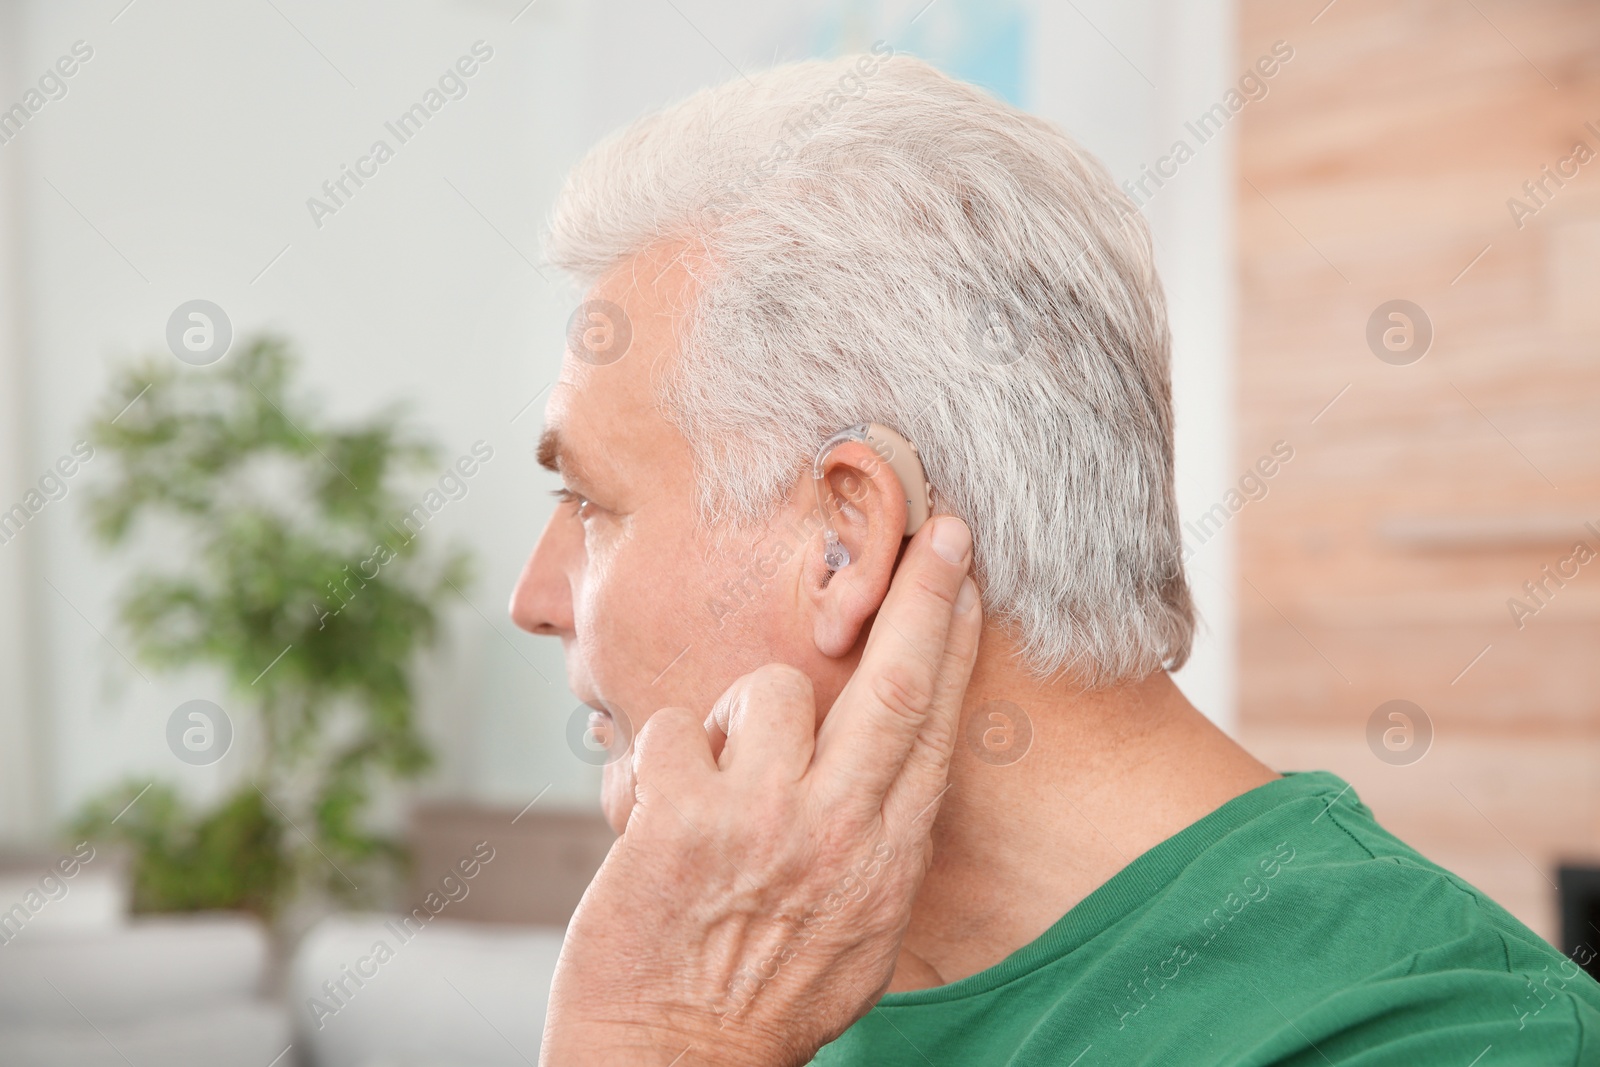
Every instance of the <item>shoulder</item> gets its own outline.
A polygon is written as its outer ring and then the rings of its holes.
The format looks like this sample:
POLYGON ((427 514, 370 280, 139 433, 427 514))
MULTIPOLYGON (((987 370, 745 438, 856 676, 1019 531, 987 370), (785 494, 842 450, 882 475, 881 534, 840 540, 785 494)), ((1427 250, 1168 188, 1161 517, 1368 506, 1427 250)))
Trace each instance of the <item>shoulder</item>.
POLYGON ((1375 976, 1336 991, 1320 1002, 1286 1018, 1284 1030, 1341 1067, 1491 1067, 1593 1067, 1600 1062, 1600 986, 1573 966, 1528 972, 1465 966, 1375 976))
POLYGON ((1585 1065, 1600 1064, 1600 984, 1476 887, 1429 860, 1381 826, 1371 812, 1338 779, 1326 774, 1327 786, 1304 794, 1295 808, 1275 813, 1273 828, 1290 850, 1269 885, 1278 907, 1262 914, 1274 928, 1272 937, 1253 946, 1298 955, 1305 995, 1286 1019, 1335 1063, 1416 1067, 1438 1063, 1585 1065))
POLYGON ((1334 957, 1383 972, 1396 965, 1415 974, 1465 964, 1501 973, 1541 968, 1547 963, 1559 963, 1566 958, 1474 885, 1428 859, 1384 828, 1348 785, 1334 775, 1312 774, 1294 804, 1281 806, 1266 821, 1270 839, 1282 838, 1264 871, 1272 874, 1270 890, 1284 902, 1279 916, 1287 929, 1309 943, 1324 938, 1334 957))

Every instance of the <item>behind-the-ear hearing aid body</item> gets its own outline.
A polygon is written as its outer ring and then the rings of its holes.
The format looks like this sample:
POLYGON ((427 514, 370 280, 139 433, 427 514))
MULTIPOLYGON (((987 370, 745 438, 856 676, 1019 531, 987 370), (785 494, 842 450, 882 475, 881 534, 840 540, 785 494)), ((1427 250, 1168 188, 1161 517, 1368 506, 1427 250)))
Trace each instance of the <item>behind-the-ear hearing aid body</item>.
POLYGON ((853 425, 837 432, 823 442, 814 460, 813 473, 825 534, 824 559, 830 569, 837 570, 850 563, 849 552, 839 539, 833 524, 826 491, 824 465, 833 448, 846 441, 857 440, 868 444, 897 478, 907 505, 905 537, 913 535, 931 515, 933 507, 933 491, 915 447, 908 439, 883 424, 873 422, 853 425))

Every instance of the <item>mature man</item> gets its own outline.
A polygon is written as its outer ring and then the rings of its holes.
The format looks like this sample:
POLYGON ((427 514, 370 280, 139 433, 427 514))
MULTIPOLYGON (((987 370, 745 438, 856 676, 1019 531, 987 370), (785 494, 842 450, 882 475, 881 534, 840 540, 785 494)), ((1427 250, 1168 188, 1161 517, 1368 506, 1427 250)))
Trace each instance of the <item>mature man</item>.
POLYGON ((1248 755, 1187 702, 1166 673, 1185 662, 1194 626, 1174 505, 1168 327, 1145 224, 1099 165, 1054 127, 882 47, 872 55, 788 66, 704 92, 616 134, 576 167, 555 209, 549 255, 589 287, 548 411, 540 458, 563 478, 562 499, 518 581, 511 612, 525 630, 562 638, 572 690, 612 718, 620 758, 606 766, 604 806, 620 837, 572 922, 552 997, 544 1051, 547 1064, 1187 1064, 1600 1064, 1600 986, 1496 905, 1385 832, 1342 780, 1322 771, 1280 775, 1248 755), (868 444, 848 440, 822 455, 823 492, 812 481, 819 445, 842 427, 873 420, 899 431, 920 450, 939 514, 903 545, 909 492, 868 444), (825 526, 835 530, 849 560, 825 553, 825 526))

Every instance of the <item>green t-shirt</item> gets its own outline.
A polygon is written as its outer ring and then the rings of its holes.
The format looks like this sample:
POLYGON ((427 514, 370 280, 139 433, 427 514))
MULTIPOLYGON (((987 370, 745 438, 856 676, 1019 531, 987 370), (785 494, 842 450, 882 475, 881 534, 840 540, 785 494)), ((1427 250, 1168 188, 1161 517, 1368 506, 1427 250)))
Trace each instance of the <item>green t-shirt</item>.
POLYGON ((1292 773, 1243 794, 1142 855, 1079 903, 1042 935, 995 966, 949 985, 885 996, 873 1010, 815 1056, 815 1067, 1100 1067, 1112 1065, 1355 1067, 1566 1067, 1600 1065, 1600 984, 1475 888, 1432 863, 1383 829, 1344 781, 1329 772, 1292 773))

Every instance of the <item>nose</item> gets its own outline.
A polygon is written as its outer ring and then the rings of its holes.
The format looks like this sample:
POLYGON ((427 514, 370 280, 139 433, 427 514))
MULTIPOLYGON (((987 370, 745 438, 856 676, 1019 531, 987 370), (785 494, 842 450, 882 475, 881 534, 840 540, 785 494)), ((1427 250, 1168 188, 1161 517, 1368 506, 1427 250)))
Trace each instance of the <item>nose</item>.
POLYGON ((582 551, 581 542, 582 532, 563 508, 558 507, 554 512, 524 566, 511 596, 510 615, 519 628, 534 634, 553 636, 573 634, 572 592, 569 577, 569 566, 575 554, 582 551))

